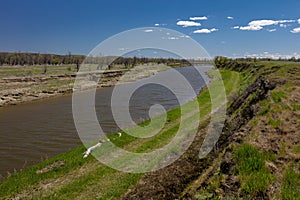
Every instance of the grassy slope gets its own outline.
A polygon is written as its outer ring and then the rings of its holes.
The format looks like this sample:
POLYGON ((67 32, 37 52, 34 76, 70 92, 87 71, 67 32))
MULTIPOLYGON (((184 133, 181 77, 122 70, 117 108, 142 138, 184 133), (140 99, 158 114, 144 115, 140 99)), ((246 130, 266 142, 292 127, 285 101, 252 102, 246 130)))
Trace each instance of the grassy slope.
POLYGON ((266 99, 260 101, 255 105, 259 109, 258 114, 253 117, 243 128, 233 135, 237 140, 229 145, 220 155, 208 170, 204 173, 195 181, 191 183, 184 193, 188 193, 198 199, 299 199, 300 195, 300 125, 300 89, 299 85, 300 69, 300 64, 291 62, 273 62, 257 62, 254 68, 245 69, 241 71, 242 81, 241 87, 244 89, 260 75, 276 83, 275 89, 271 91, 266 99))
MULTIPOLYGON (((129 187, 138 181, 142 174, 131 174, 119 172, 102 165, 91 156, 86 159, 82 159, 82 154, 85 150, 84 146, 78 148, 66 153, 34 166, 30 167, 19 173, 11 175, 8 179, 1 183, 0 188, 0 194, 3 199, 7 198, 18 197, 26 199, 36 198, 47 199, 96 199, 114 199, 119 197, 127 191, 129 187), (41 174, 37 174, 36 171, 57 161, 65 161, 66 165, 61 167, 56 168, 46 173, 41 174)), ((138 152, 146 152, 164 145, 171 139, 178 128, 179 124, 180 111, 178 108, 168 112, 168 121, 163 130, 151 139, 136 139, 130 136, 124 134, 121 138, 114 141, 118 146, 138 152)), ((231 95, 236 89, 239 84, 239 76, 237 72, 222 71, 222 75, 226 89, 227 94, 231 95)), ((209 91, 204 89, 197 99, 201 110, 201 119, 206 119, 210 109, 209 91)), ((110 139, 116 137, 115 135, 109 135, 110 139)))

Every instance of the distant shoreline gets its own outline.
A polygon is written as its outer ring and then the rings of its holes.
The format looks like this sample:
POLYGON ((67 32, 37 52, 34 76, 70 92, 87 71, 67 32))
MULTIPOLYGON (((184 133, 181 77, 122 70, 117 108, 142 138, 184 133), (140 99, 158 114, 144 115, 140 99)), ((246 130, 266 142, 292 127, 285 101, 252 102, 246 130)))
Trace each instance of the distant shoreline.
MULTIPOLYGON (((69 95, 73 92, 73 88, 77 73, 67 73, 51 74, 40 74, 24 76, 20 76, 0 77, 0 108, 9 106, 22 104, 46 99, 56 97, 62 96, 69 95)), ((109 87, 114 86, 125 73, 131 71, 127 69, 113 69, 111 70, 99 71, 97 76, 101 77, 101 82, 97 84, 97 88, 109 87)), ((147 77, 151 76, 159 71, 165 70, 171 68, 167 66, 162 64, 159 65, 153 64, 150 65, 148 64, 137 68, 133 73, 128 82, 133 81, 147 77), (142 67, 147 67, 147 70, 143 70, 142 67)), ((95 74, 95 70, 90 72, 91 75, 95 74)), ((15 68, 14 66, 10 66, 11 68, 15 68)), ((67 66, 60 66, 63 67, 67 66)))

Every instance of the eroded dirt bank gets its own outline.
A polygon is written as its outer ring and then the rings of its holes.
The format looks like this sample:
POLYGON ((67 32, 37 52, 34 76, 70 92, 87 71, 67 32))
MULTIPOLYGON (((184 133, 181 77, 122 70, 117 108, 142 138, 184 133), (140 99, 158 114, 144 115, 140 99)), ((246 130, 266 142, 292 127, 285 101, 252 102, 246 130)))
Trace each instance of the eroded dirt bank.
POLYGON ((300 139, 299 111, 300 99, 300 74, 299 65, 278 66, 270 65, 257 65, 245 63, 237 63, 231 62, 216 66, 222 69, 228 69, 240 72, 245 80, 238 95, 229 98, 231 103, 227 111, 228 116, 221 136, 213 151, 205 159, 198 159, 198 153, 206 132, 206 127, 199 130, 197 137, 187 152, 178 160, 167 168, 144 175, 135 186, 129 189, 122 199, 230 199, 234 198, 245 199, 295 199, 300 193, 299 183, 300 157, 299 151, 300 139), (294 173, 295 179, 288 181, 289 173, 294 173), (247 161, 242 164, 243 159, 247 161))
MULTIPOLYGON (((76 74, 62 74, 60 75, 39 75, 24 77, 17 77, 1 78, 0 81, 1 88, 0 93, 0 106, 15 105, 17 104, 56 96, 68 94, 72 92, 74 80, 75 80, 76 74)), ((102 77, 103 79, 99 87, 106 87, 114 85, 117 81, 119 77, 123 75, 127 71, 123 70, 114 70, 103 73, 102 77)))

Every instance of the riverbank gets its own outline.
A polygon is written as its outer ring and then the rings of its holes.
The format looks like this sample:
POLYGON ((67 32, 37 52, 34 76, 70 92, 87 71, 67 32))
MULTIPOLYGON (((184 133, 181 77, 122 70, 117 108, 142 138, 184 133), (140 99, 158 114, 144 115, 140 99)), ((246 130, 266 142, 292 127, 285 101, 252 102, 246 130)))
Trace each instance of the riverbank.
MULTIPOLYGON (((73 86, 77 75, 76 70, 76 66, 68 65, 63 66, 47 66, 47 73, 43 73, 45 66, 2 66, 0 69, 0 107, 19 104, 47 98, 71 94, 73 91, 73 86)), ((137 66, 132 70, 124 69, 99 70, 95 71, 92 67, 90 72, 84 72, 90 74, 99 78, 101 75, 101 81, 98 82, 98 87, 109 87, 115 85, 123 75, 130 72, 130 77, 127 76, 128 82, 147 77, 160 71, 168 69, 167 65, 159 64, 146 64, 137 66)))
MULTIPOLYGON (((211 108, 209 91, 204 88, 200 93, 197 100, 201 108, 200 119, 201 123, 194 141, 191 146, 180 159, 169 166, 155 172, 143 174, 132 174, 119 172, 101 164, 91 156, 86 159, 81 158, 86 150, 83 146, 12 175, 0 184, 0 193, 3 199, 119 199, 209 199, 213 198, 266 199, 296 199, 300 193, 300 156, 299 125, 300 91, 299 82, 300 72, 298 63, 270 62, 251 63, 228 60, 222 60, 222 63, 217 63, 222 75, 228 99, 227 108, 227 117, 222 134, 214 150, 204 159, 198 159, 199 150, 207 130, 211 108)), ((168 112, 168 119, 162 131, 153 137, 146 139, 138 139, 125 134, 120 137, 114 133, 108 136, 116 145, 135 152, 147 152, 165 145, 171 140, 178 129, 180 122, 180 108, 168 112)))
MULTIPOLYGON (((91 156, 86 159, 83 159, 83 153, 85 150, 84 146, 79 148, 51 159, 43 163, 28 168, 19 173, 11 175, 8 179, 1 184, 3 186, 1 192, 5 190, 4 188, 9 187, 13 190, 11 194, 22 193, 15 196, 16 197, 27 198, 31 195, 30 192, 33 188, 38 187, 40 191, 34 195, 34 197, 51 195, 53 191, 62 188, 75 181, 76 177, 81 179, 86 176, 90 177, 93 183, 99 178, 98 175, 103 176, 102 172, 108 176, 98 183, 95 183, 95 187, 107 181, 107 187, 101 186, 103 193, 104 191, 103 198, 111 196, 113 190, 117 190, 120 185, 120 193, 115 193, 114 196, 118 196, 122 194, 126 188, 135 183, 136 181, 142 174, 127 174, 115 171, 99 163, 91 156), (55 167, 51 170, 45 173, 37 173, 37 171, 60 161, 66 163, 62 166, 55 167), (48 186, 49 193, 46 194, 42 186, 38 186, 41 181, 48 186), (19 178, 20 179, 24 180, 21 188, 13 186, 19 178), (54 180, 59 177, 63 178, 55 184, 50 180, 54 180), (118 182, 122 176, 124 182, 119 184, 118 182), (45 182, 50 181, 49 185, 45 182), (62 184, 61 180, 62 181, 67 184, 62 184), (24 176, 24 179, 19 176, 24 176)), ((171 139, 178 128, 180 115, 180 111, 179 108, 168 112, 168 122, 165 128, 153 138, 145 140, 139 140, 126 134, 122 134, 122 137, 115 141, 118 146, 122 146, 129 150, 146 151, 152 148, 156 148, 165 144, 171 139)), ((199 102, 203 111, 201 115, 204 119, 210 111, 209 100, 209 95, 208 91, 204 89, 198 99, 199 102)), ((228 92, 232 92, 234 84, 237 84, 238 76, 234 75, 236 73, 224 72, 224 76, 228 77, 228 80, 236 80, 232 86, 227 80, 228 92)), ((83 188, 77 191, 83 191, 85 187, 83 184, 83 188)), ((113 139, 115 135, 108 136, 113 139)), ((91 199, 96 196, 91 195, 91 199)))
MULTIPOLYGON (((0 125, 1 129, 0 140, 0 150, 1 154, 0 167, 0 174, 6 178, 8 172, 14 172, 27 167, 38 163, 46 159, 68 151, 82 144, 74 124, 74 120, 72 108, 72 94, 68 95, 50 98, 15 106, 9 106, 0 109, 0 125)), ((114 118, 111 113, 111 100, 112 92, 118 89, 124 92, 134 85, 140 85, 155 79, 160 79, 170 83, 173 79, 171 75, 174 70, 170 69, 165 71, 160 72, 150 77, 136 81, 135 83, 122 84, 115 87, 107 87, 98 89, 95 98, 95 109, 101 112, 97 112, 97 116, 101 125, 102 130, 107 134, 115 132, 120 129, 114 123, 114 118)), ((131 114, 135 122, 138 123, 148 119, 149 105, 159 104, 163 106, 167 110, 178 107, 178 103, 174 99, 168 92, 158 93, 157 87, 152 85, 146 85, 142 90, 138 90, 132 98, 134 102, 131 106, 131 114)), ((200 91, 201 87, 205 85, 204 81, 209 79, 205 73, 210 67, 185 67, 176 69, 188 78, 197 93, 200 91), (199 70, 202 76, 197 75, 196 69, 199 70)), ((123 101, 114 107, 121 114, 126 106, 126 101, 123 101)), ((181 95, 186 94, 185 90, 182 90, 181 87, 177 87, 177 91, 182 91, 181 95)))

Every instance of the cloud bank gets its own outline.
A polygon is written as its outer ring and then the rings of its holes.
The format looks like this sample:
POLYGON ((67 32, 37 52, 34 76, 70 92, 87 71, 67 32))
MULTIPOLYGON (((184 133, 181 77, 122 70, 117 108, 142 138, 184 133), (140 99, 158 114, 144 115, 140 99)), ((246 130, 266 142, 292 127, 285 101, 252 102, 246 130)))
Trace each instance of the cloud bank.
POLYGON ((278 24, 282 27, 286 27, 288 26, 284 23, 292 23, 296 21, 294 20, 268 20, 265 19, 261 20, 256 20, 249 22, 247 26, 240 26, 239 28, 240 30, 251 31, 257 31, 261 30, 265 27, 267 26, 278 25, 278 24))

